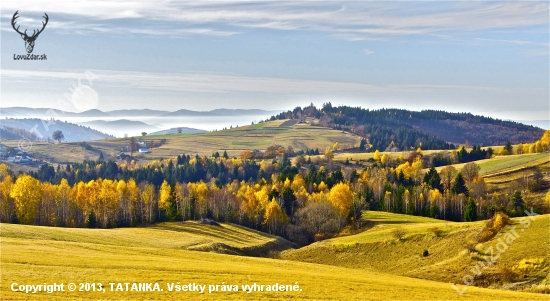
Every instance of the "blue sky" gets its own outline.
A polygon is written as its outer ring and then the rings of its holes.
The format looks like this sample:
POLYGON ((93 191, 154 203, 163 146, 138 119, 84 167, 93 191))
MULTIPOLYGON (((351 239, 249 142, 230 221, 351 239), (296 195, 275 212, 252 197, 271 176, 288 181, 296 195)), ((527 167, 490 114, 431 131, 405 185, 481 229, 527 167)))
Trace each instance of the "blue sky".
POLYGON ((93 108, 104 110, 135 108, 208 110, 223 107, 283 110, 312 103, 320 105, 325 102, 373 108, 437 109, 482 114, 504 119, 527 120, 549 119, 549 2, 468 2, 462 1, 402 2, 288 2, 211 1, 205 2, 162 1, 8 1, 1 3, 1 106, 53 107, 70 111, 93 108), (33 54, 47 54, 47 61, 14 61, 14 55, 25 54, 24 42, 10 25, 15 10, 19 10, 18 26, 32 30, 41 26, 43 11, 49 14, 49 23, 36 42, 33 54), (72 94, 79 79, 94 90, 93 99, 63 96, 72 94), (97 77, 91 83, 86 80, 85 71, 97 77), (74 104, 85 99, 89 105, 74 104))

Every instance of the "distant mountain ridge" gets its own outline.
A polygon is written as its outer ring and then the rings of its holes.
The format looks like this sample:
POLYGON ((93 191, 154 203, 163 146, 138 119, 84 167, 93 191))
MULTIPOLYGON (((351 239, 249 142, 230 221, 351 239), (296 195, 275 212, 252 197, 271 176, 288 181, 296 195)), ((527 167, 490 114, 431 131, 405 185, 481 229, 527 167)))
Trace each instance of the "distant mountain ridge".
POLYGON ((107 111, 103 111, 96 109, 80 112, 71 112, 47 108, 8 107, 4 108, 0 108, 0 117, 22 118, 29 117, 41 118, 84 117, 140 117, 155 117, 164 116, 168 117, 221 116, 257 115, 262 114, 269 115, 279 113, 279 110, 244 109, 228 109, 222 108, 209 111, 196 111, 183 109, 172 111, 145 109, 130 109, 107 111))

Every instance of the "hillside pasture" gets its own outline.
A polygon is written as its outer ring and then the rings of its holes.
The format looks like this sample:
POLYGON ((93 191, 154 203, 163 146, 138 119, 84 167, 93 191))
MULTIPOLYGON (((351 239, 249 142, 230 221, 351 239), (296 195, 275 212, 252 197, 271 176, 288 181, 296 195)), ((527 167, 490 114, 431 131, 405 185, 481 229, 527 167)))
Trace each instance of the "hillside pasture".
MULTIPOLYGON (((341 145, 356 146, 359 142, 360 138, 354 134, 307 124, 291 122, 287 120, 277 120, 201 134, 172 134, 137 137, 147 142, 165 140, 162 146, 149 149, 150 153, 146 154, 134 152, 133 156, 141 165, 151 161, 174 157, 183 154, 196 155, 209 155, 218 151, 221 155, 225 150, 231 156, 239 157, 242 151, 256 149, 263 151, 269 146, 277 144, 286 148, 290 146, 297 150, 313 149, 317 148, 321 151, 337 142, 341 145)), ((129 144, 130 138, 111 139, 94 141, 86 141, 92 148, 88 150, 76 143, 63 143, 57 144, 42 142, 34 142, 28 153, 33 157, 41 159, 54 164, 65 164, 71 162, 81 162, 85 160, 97 160, 101 151, 106 160, 113 159, 118 155, 123 147, 129 144)), ((19 141, 2 141, 5 145, 16 148, 19 141)))
MULTIPOLYGON (((122 236, 113 233, 121 229, 68 229, 2 224, 1 240, 2 260, 2 300, 73 300, 77 299, 94 300, 130 300, 153 299, 158 300, 191 299, 195 300, 244 299, 285 299, 289 298, 325 300, 343 299, 378 300, 428 300, 432 299, 461 300, 465 298, 479 300, 547 300, 547 295, 531 294, 471 287, 464 295, 458 294, 450 284, 411 278, 362 269, 352 269, 338 266, 265 258, 260 258, 192 251, 175 247, 178 241, 184 240, 179 231, 159 229, 154 227, 143 229, 124 229, 125 241, 117 242, 122 236), (11 283, 28 284, 55 283, 101 283, 107 288, 105 292, 92 292, 67 291, 50 294, 41 292, 32 295, 10 290, 11 283), (167 286, 172 283, 184 285, 192 283, 207 285, 225 284, 238 285, 239 292, 169 292, 167 286), (158 283, 164 292, 112 292, 109 283, 121 283, 143 282, 158 283), (255 283, 266 285, 280 284, 299 285, 300 290, 291 292, 243 292, 241 286, 255 283), (142 238, 144 231, 156 236, 157 231, 161 239, 147 243, 148 236, 142 238)), ((208 236, 214 233, 207 229, 208 236)), ((234 234, 243 238, 243 234, 234 234)), ((245 240, 244 244, 252 243, 245 240)))
POLYGON ((484 243, 475 245, 476 252, 470 254, 465 247, 468 242, 475 241, 485 222, 458 223, 414 217, 408 220, 399 214, 368 211, 362 217, 374 223, 374 226, 361 233, 318 242, 300 249, 284 251, 281 256, 285 259, 385 272, 401 275, 444 282, 461 283, 464 276, 469 274, 478 261, 486 257, 485 252, 490 246, 495 246, 507 231, 515 228, 521 234, 501 255, 495 265, 486 270, 475 285, 497 287, 502 267, 512 268, 518 266, 522 260, 537 258, 542 259, 545 264, 538 270, 518 275, 524 281, 535 283, 544 283, 544 276, 548 274, 550 259, 550 247, 548 235, 550 228, 550 215, 537 216, 527 229, 520 222, 521 218, 512 218, 512 225, 506 227, 499 235, 484 243), (398 227, 402 228, 406 234, 402 240, 396 240, 392 230, 398 227), (429 256, 422 255, 426 249, 429 256), (436 229, 441 230, 436 236, 436 229))

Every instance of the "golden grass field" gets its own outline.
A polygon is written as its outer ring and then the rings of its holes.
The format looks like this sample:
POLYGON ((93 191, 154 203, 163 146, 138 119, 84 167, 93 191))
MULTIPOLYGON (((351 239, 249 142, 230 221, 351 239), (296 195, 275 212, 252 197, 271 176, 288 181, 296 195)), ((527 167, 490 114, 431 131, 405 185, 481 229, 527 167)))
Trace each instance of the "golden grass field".
MULTIPOLYGON (((251 300, 285 299, 338 300, 549 300, 547 295, 470 287, 463 295, 458 294, 448 283, 405 277, 379 271, 371 267, 347 267, 343 264, 321 264, 279 259, 239 256, 210 252, 190 251, 189 247, 198 244, 220 242, 238 248, 249 248, 260 247, 277 239, 271 236, 231 225, 214 226, 191 223, 164 223, 154 227, 122 229, 73 229, 1 224, 1 300, 217 300, 222 299, 251 300), (13 282, 20 284, 65 283, 101 283, 107 287, 105 292, 66 292, 28 294, 10 291, 13 282), (167 284, 176 282, 212 285, 225 283, 239 285, 239 292, 215 292, 202 294, 195 292, 167 292, 167 284), (111 292, 109 283, 120 283, 125 282, 157 282, 164 292, 111 292), (241 285, 254 283, 268 285, 297 283, 302 291, 294 292, 241 292, 241 285)), ((443 224, 412 217, 404 223, 411 226, 417 224, 443 224)), ((362 232, 355 238, 362 243, 372 240, 362 232)), ((338 238, 323 243, 338 245, 338 238)), ((388 218, 379 214, 377 219, 388 218)))
MULTIPOLYGON (((462 283, 465 275, 471 272, 477 261, 482 260, 484 251, 498 243, 499 235, 487 242, 476 245, 477 253, 469 254, 463 245, 467 242, 474 240, 484 225, 485 221, 466 223, 457 223, 405 215, 371 211, 366 211, 363 218, 375 223, 371 229, 355 235, 334 238, 312 244, 301 249, 284 251, 281 256, 285 259, 386 272, 398 275, 450 283, 462 283), (392 235, 392 230, 397 227, 402 227, 406 232, 404 239, 398 242, 392 235), (430 229, 437 227, 444 233, 438 238, 430 229), (430 255, 426 257, 421 256, 424 250, 428 250, 430 255)), ((500 232, 504 233, 516 226, 520 235, 500 257, 495 265, 487 269, 477 282, 482 286, 486 285, 486 278, 498 277, 499 269, 504 266, 515 267, 524 259, 542 258, 545 263, 540 269, 520 275, 550 289, 550 280, 548 276, 550 259, 550 215, 535 216, 534 221, 524 230, 519 218, 512 219, 513 223, 500 232)))
MULTIPOLYGON (((480 167, 479 173, 486 178, 499 175, 513 172, 541 165, 550 162, 550 153, 536 153, 534 154, 527 154, 503 156, 499 156, 489 159, 475 161, 480 167)), ((451 165, 458 170, 462 169, 464 163, 451 165)), ((440 171, 443 167, 437 167, 436 170, 440 171)))

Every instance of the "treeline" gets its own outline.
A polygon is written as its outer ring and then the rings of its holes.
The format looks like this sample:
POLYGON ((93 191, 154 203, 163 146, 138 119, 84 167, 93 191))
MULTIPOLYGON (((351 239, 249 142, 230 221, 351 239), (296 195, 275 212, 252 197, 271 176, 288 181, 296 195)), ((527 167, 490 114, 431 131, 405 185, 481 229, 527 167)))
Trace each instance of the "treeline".
POLYGON ((7 126, 6 127, 5 125, 0 127, 0 137, 4 139, 16 140, 23 139, 27 139, 31 141, 37 141, 38 137, 33 133, 24 129, 7 126))
POLYGON ((508 141, 515 143, 528 143, 534 141, 544 133, 542 129, 520 123, 500 120, 468 113, 453 113, 432 110, 416 111, 397 109, 387 109, 371 110, 358 107, 341 106, 333 107, 330 102, 324 104, 322 109, 317 109, 312 104, 306 108, 297 107, 293 110, 281 113, 271 117, 271 120, 294 118, 299 119, 307 116, 319 119, 320 125, 338 129, 344 129, 362 136, 368 138, 373 149, 385 150, 389 148, 391 143, 400 150, 405 150, 422 145, 423 149, 454 149, 454 145, 444 142, 449 141, 462 144, 468 143, 490 145, 501 145, 508 141))
MULTIPOLYGON (((534 200, 526 200, 519 190, 512 194, 490 193, 487 188, 474 163, 468 163, 459 174, 451 165, 438 172, 433 167, 426 175, 422 175, 423 161, 419 155, 412 162, 406 161, 393 168, 391 162, 380 159, 372 168, 346 173, 338 167, 330 168, 330 162, 318 162, 299 168, 276 161, 255 163, 239 159, 217 159, 217 166, 224 165, 227 170, 237 169, 236 179, 229 177, 226 183, 215 177, 195 182, 179 181, 174 174, 178 168, 197 166, 199 160, 182 156, 178 165, 175 159, 158 162, 146 168, 135 168, 131 166, 119 166, 115 177, 76 181, 72 184, 64 177, 57 183, 41 181, 30 175, 14 176, 5 165, 0 165, 0 221, 39 225, 74 227, 122 227, 144 225, 162 221, 171 221, 207 218, 222 222, 231 222, 286 237, 293 241, 305 244, 338 233, 346 224, 358 222, 364 209, 424 216, 448 220, 465 221, 489 218, 496 212, 502 211, 512 216, 521 215, 527 203, 538 213, 548 212, 548 204, 534 200), (152 170, 160 176, 158 185, 148 180, 124 179, 123 174, 141 169, 152 170), (258 174, 265 174, 255 180, 238 180, 247 165, 259 167, 258 174)), ((94 166, 88 162, 81 165, 88 170, 102 170, 103 166, 114 166, 109 162, 97 162, 94 166)), ((115 171, 105 167, 106 173, 115 171)))
MULTIPOLYGON (((349 224, 356 224, 360 220, 362 211, 368 209, 457 221, 471 221, 488 218, 500 211, 512 216, 522 215, 526 206, 538 213, 547 213, 550 208, 550 193, 543 199, 526 195, 520 187, 501 192, 489 191, 483 178, 479 173, 480 167, 474 163, 466 163, 459 173, 453 166, 446 166, 438 172, 433 166, 424 174, 424 159, 420 149, 405 158, 401 155, 396 159, 376 151, 371 165, 361 170, 343 169, 332 161, 331 152, 325 152, 325 158, 318 157, 313 161, 300 155, 293 165, 284 153, 275 159, 258 161, 245 158, 229 158, 226 153, 209 157, 182 155, 175 158, 152 162, 142 167, 133 162, 92 161, 55 167, 45 164, 36 171, 16 176, 5 164, 0 164, 0 222, 8 222, 52 226, 105 228, 144 225, 162 221, 171 221, 207 218, 222 222, 230 222, 279 235, 304 244, 333 235, 349 224)), ((525 186, 537 192, 542 186, 543 174, 538 170, 525 186)), ((485 154, 478 146, 471 151, 460 150, 457 155, 468 159, 485 154)), ((550 130, 536 143, 543 150, 548 150, 550 143, 550 130)))

